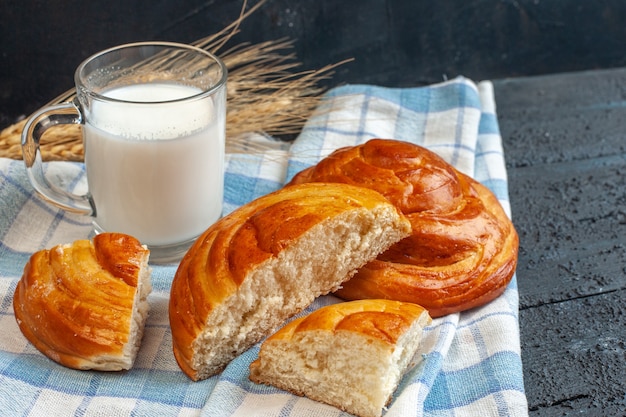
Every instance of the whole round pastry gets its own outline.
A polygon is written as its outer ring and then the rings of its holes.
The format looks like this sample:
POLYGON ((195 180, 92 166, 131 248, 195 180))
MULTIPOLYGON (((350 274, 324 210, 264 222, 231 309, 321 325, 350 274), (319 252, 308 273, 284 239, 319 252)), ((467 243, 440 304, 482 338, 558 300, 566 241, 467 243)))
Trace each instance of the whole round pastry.
POLYGON ((415 303, 426 307, 433 318, 483 305, 498 297, 512 278, 517 264, 518 236, 512 223, 497 199, 489 189, 456 169, 436 154, 418 145, 396 140, 374 139, 363 144, 339 149, 315 165, 298 173, 288 185, 310 182, 340 182, 374 189, 385 196, 409 218, 413 229, 412 235, 399 242, 362 268, 335 294, 347 300, 382 298, 415 303))
POLYGON ((14 293, 13 304, 16 320, 22 333, 38 350, 51 359, 69 368, 85 370, 117 371, 131 368, 139 348, 148 311, 147 297, 151 290, 150 269, 148 265, 149 251, 134 237, 118 233, 105 233, 95 236, 93 240, 80 240, 34 253, 29 260, 14 293))

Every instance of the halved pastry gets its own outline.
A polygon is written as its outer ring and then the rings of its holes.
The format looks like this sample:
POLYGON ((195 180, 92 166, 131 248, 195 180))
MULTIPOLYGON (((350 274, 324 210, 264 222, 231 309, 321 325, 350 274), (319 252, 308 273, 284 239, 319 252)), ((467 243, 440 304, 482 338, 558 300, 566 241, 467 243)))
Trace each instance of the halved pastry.
POLYGON ((193 380, 204 379, 222 370, 230 361, 278 328, 283 322, 308 306, 317 297, 336 290, 362 266, 396 242, 410 234, 410 224, 397 208, 377 192, 365 188, 341 184, 303 184, 277 191, 259 198, 237 209, 214 224, 195 242, 181 262, 172 283, 169 310, 175 356, 182 370, 193 380))

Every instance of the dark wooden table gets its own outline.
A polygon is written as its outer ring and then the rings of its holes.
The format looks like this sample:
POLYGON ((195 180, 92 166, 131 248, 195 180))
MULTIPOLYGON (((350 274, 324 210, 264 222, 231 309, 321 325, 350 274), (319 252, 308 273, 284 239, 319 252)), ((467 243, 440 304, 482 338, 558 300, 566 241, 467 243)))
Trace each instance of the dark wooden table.
POLYGON ((626 69, 613 70, 572 73, 537 77, 495 80, 496 103, 507 163, 513 218, 520 235, 519 263, 517 273, 520 296, 521 341, 525 383, 531 416, 583 415, 588 416, 626 416, 626 69))

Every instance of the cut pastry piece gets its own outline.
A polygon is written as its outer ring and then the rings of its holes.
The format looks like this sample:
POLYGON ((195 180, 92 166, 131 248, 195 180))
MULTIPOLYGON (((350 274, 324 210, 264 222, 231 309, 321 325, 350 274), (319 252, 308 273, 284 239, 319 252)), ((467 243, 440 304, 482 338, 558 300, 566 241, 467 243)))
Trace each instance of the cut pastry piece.
POLYGON ((149 307, 147 298, 151 290, 151 281, 148 249, 140 244, 134 237, 117 233, 104 233, 95 236, 93 240, 81 240, 33 253, 14 292, 13 304, 16 320, 24 336, 40 351, 51 359, 69 368, 85 370, 117 371, 131 368, 139 348, 149 307))
POLYGON ((391 398, 420 344, 424 327, 432 321, 427 311, 419 305, 387 300, 362 300, 341 303, 323 307, 304 317, 292 321, 263 342, 257 359, 250 366, 250 379, 257 383, 269 384, 292 393, 332 405, 359 417, 379 417, 391 398))
POLYGON ((283 189, 253 201, 222 218, 201 235, 180 263, 172 284, 169 310, 175 356, 182 370, 193 380, 204 379, 222 370, 230 361, 269 334, 286 320, 306 307, 317 297, 335 290, 361 267, 396 242, 410 234, 410 223, 383 195, 369 189, 342 184, 304 184, 283 189))
POLYGON ((427 308, 433 318, 483 305, 499 296, 513 277, 517 263, 519 241, 515 228, 497 199, 488 188, 458 171, 433 152, 414 144, 393 140, 374 139, 357 146, 339 149, 317 164, 297 174, 290 184, 313 182, 339 182, 371 188, 383 194, 410 219, 413 231, 411 236, 395 245, 359 271, 336 295, 348 300, 367 298, 383 298, 416 303, 427 308))

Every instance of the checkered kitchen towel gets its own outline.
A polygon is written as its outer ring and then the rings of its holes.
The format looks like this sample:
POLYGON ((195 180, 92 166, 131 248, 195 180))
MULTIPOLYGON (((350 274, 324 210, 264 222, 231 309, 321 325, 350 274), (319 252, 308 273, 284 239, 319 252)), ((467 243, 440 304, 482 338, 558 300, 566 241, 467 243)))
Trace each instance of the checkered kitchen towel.
MULTIPOLYGON (((349 415, 335 408, 264 386, 253 384, 248 379, 248 366, 258 352, 257 345, 233 361, 223 373, 201 382, 192 382, 180 372, 173 358, 167 312, 169 287, 177 265, 153 266, 153 292, 149 298, 151 309, 142 345, 134 368, 126 372, 110 373, 70 370, 50 361, 28 343, 17 328, 12 307, 12 295, 25 263, 34 251, 91 236, 90 219, 57 210, 39 199, 28 182, 21 161, 0 160, 0 415, 23 416, 280 416, 341 417, 349 415)), ((225 184, 225 213, 255 198, 279 188, 297 171, 316 162, 338 147, 360 143, 374 137, 399 139, 423 145, 436 152, 457 167, 490 187, 509 212, 506 172, 491 83, 487 82, 476 84, 462 77, 438 85, 407 89, 390 89, 373 86, 349 85, 332 89, 293 144, 251 134, 244 148, 256 150, 230 152, 227 157, 225 184)), ((428 328, 417 358, 418 365, 406 374, 385 415, 389 417, 440 416, 526 416, 527 412, 520 355, 517 287, 515 277, 504 294, 484 307, 434 320, 428 328)), ((48 173, 76 190, 84 186, 84 171, 81 164, 57 162, 48 164, 48 173)), ((330 295, 318 299, 306 312, 338 300, 330 295)))

